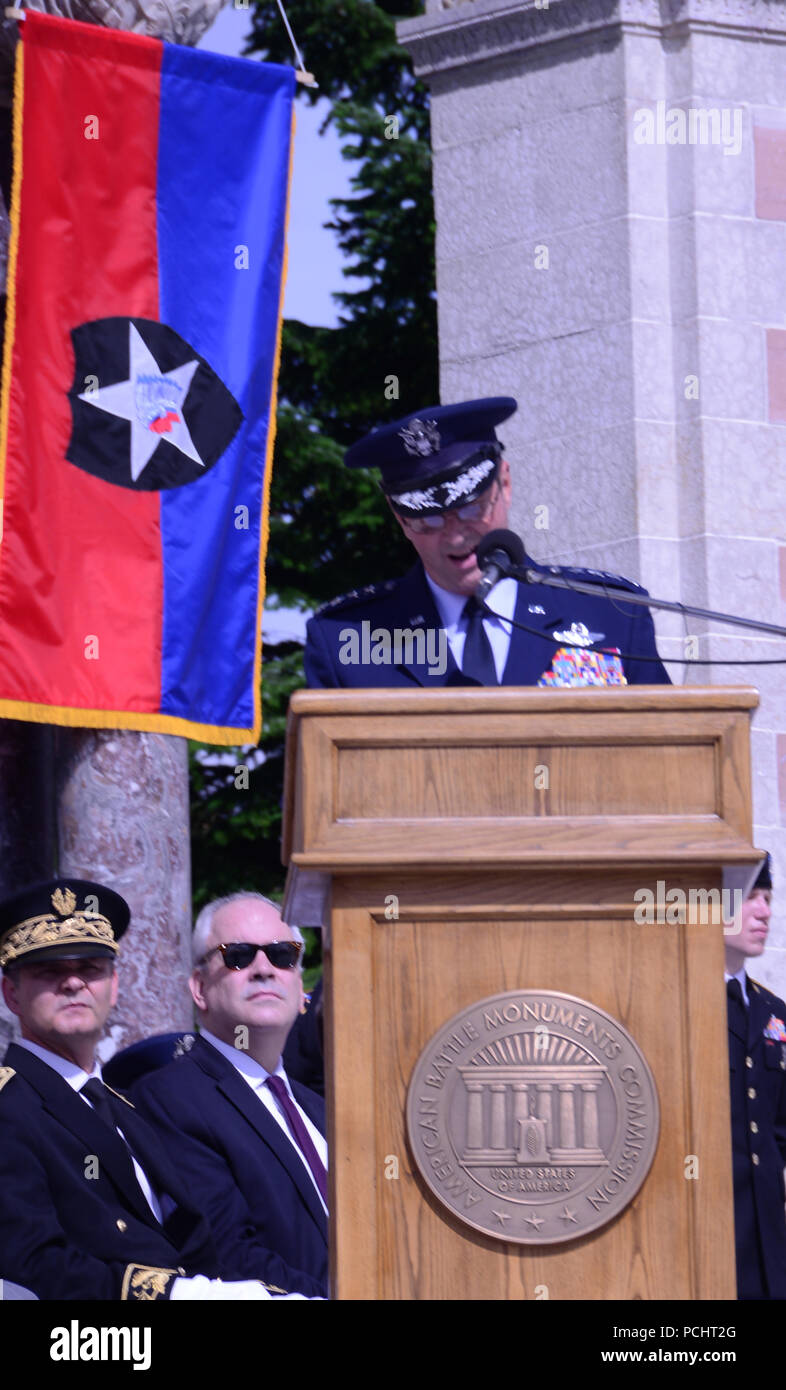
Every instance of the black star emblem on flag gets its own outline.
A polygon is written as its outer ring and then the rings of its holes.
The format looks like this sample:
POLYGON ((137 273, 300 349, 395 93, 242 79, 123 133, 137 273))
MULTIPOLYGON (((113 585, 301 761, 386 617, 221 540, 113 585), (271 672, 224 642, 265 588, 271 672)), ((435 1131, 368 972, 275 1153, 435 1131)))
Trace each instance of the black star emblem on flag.
POLYGON ((71 332, 75 356, 74 382, 68 394, 72 415, 72 432, 65 458, 78 467, 108 482, 136 490, 155 491, 179 487, 198 480, 221 458, 236 434, 244 417, 239 404, 208 363, 173 329, 156 321, 137 318, 110 317, 81 324, 71 332))

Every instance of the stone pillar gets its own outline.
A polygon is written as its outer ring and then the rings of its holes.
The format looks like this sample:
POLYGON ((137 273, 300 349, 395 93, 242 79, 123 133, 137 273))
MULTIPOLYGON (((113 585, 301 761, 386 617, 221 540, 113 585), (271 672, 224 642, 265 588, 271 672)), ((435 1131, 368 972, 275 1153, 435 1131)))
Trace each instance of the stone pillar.
POLYGON ((190 967, 191 904, 187 745, 184 739, 156 734, 95 730, 58 731, 60 873, 105 882, 128 899, 132 920, 122 944, 119 966, 121 985, 117 1007, 108 1021, 107 1037, 99 1049, 102 1060, 138 1038, 157 1032, 190 1028, 194 1020, 186 982, 190 967))
POLYGON ((574 1100, 574 1083, 559 1083, 558 1088, 560 1095, 560 1134, 559 1145, 560 1149, 574 1149, 576 1144, 576 1134, 574 1100))
POLYGON ((594 1150, 598 1149, 599 1145, 598 1113, 597 1108, 597 1094, 599 1082, 581 1083, 582 1098, 583 1102, 582 1111, 582 1148, 594 1150))
POLYGON ((537 1083, 538 1102, 537 1111, 539 1117, 546 1123, 546 1143, 549 1148, 554 1147, 553 1123, 552 1114, 552 1095, 553 1087, 551 1083, 537 1083))
MULTIPOLYGON (((56 863, 56 847, 53 784, 53 731, 48 726, 0 719, 0 896, 12 892, 21 885, 50 877, 56 863)), ((15 1021, 0 996, 0 1059, 7 1043, 17 1032, 15 1021)))
POLYGON ((506 1115, 506 1085, 502 1083, 492 1083, 491 1088, 492 1095, 491 1110, 491 1133, 490 1148, 495 1149, 503 1149, 507 1148, 506 1115))
MULTIPOLYGON (((759 0, 427 0, 425 14, 399 24, 399 36, 431 90, 442 400, 501 393, 516 395, 521 409, 501 431, 513 469, 515 500, 512 521, 535 558, 610 569, 641 580, 655 595, 786 624, 786 299, 783 295, 786 143, 786 5, 759 0)), ((755 684, 762 695, 753 733, 755 842, 773 850, 780 883, 786 871, 786 667, 671 666, 675 683, 755 684)), ((784 655, 784 642, 655 614, 662 655, 727 661, 784 655)), ((786 951, 766 954, 760 972, 782 994, 786 985, 786 951)), ((786 945, 776 921, 773 945, 786 945)))
POLYGON ((480 1149, 484 1147, 483 1104, 483 1083, 466 1081, 466 1086, 469 1094, 467 1118, 467 1149, 480 1149))

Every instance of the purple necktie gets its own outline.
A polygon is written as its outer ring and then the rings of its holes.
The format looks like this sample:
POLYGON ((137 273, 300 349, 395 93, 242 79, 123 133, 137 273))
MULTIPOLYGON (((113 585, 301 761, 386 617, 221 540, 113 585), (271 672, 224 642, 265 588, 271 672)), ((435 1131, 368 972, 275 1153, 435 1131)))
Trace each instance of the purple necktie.
POLYGON ((323 1201, 327 1204, 327 1192, 326 1171, 316 1150, 312 1140, 295 1105, 290 1097, 285 1084, 278 1075, 269 1075, 265 1083, 270 1089, 278 1102, 295 1143, 307 1163, 323 1201))

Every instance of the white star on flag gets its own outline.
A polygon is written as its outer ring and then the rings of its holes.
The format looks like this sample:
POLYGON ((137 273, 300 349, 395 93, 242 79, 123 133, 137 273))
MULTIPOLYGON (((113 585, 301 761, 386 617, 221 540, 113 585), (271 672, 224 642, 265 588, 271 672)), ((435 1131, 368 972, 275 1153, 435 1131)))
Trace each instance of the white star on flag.
POLYGON ((182 408, 199 362, 195 359, 164 374, 134 325, 129 322, 129 377, 126 381, 80 394, 79 399, 119 418, 129 420, 131 427, 131 451, 130 464, 132 479, 136 482, 161 441, 165 439, 183 454, 202 467, 206 466, 196 449, 182 413, 182 408))

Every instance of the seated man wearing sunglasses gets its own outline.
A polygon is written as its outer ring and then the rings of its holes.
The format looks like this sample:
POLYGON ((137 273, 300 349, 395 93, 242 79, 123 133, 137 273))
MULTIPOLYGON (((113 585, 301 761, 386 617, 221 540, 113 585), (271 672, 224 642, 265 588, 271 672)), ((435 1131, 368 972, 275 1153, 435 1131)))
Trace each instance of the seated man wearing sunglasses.
POLYGON ((195 1205, 205 1213, 221 1255, 232 1268, 253 1279, 274 1252, 285 1264, 288 1290, 311 1295, 327 1294, 326 1148, 323 1099, 288 1080, 280 1061, 284 1043, 304 1000, 301 971, 303 943, 299 932, 283 923, 277 906, 257 894, 239 893, 207 905, 198 916, 193 935, 193 969, 189 984, 199 1017, 200 1033, 182 1056, 138 1081, 131 1092, 135 1106, 152 1121, 175 1162, 195 1205))
MULTIPOLYGON (((420 558, 405 577, 352 592, 322 607, 308 623, 305 662, 307 684, 313 687, 435 687, 454 684, 567 686, 669 683, 657 653, 651 616, 646 607, 623 602, 625 591, 646 592, 633 581, 600 571, 560 568, 565 579, 600 581, 610 594, 587 595, 506 577, 497 582, 487 599, 491 614, 480 610, 472 599, 481 577, 474 551, 484 534, 507 527, 512 491, 510 470, 494 428, 517 409, 513 398, 501 397, 428 408, 373 431, 347 450, 348 467, 380 467, 382 489, 391 511, 420 558)), ((555 571, 530 561, 529 568, 547 573, 555 571)))

